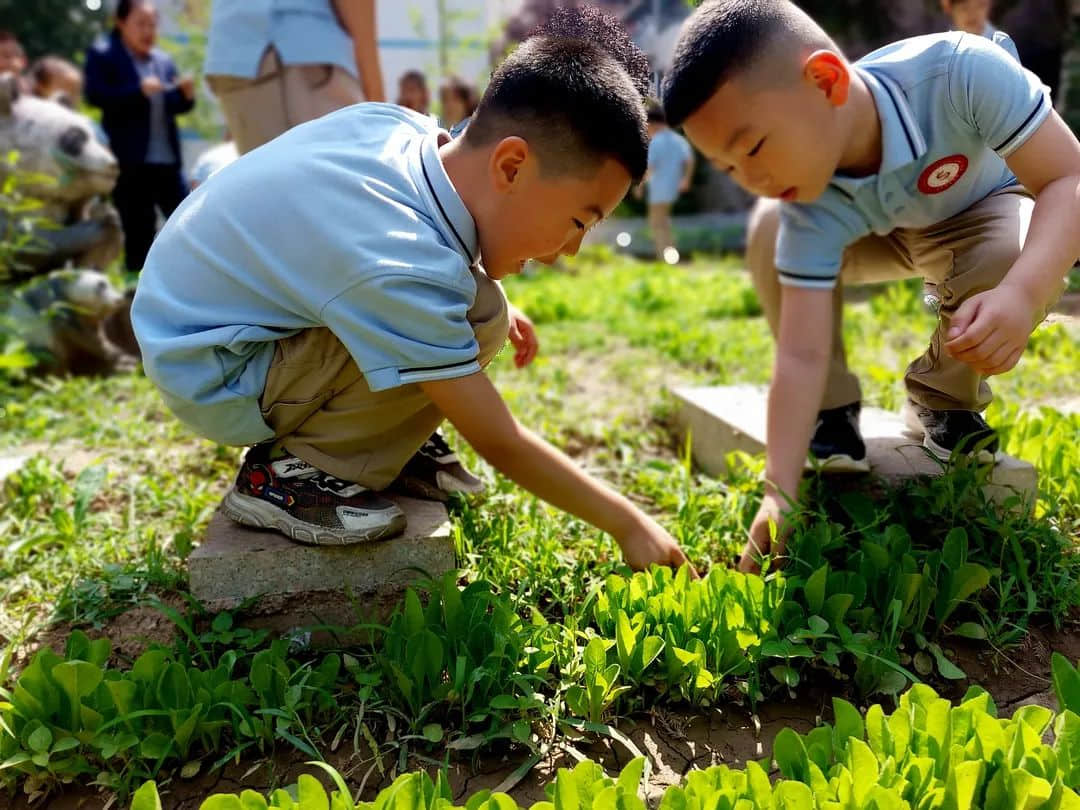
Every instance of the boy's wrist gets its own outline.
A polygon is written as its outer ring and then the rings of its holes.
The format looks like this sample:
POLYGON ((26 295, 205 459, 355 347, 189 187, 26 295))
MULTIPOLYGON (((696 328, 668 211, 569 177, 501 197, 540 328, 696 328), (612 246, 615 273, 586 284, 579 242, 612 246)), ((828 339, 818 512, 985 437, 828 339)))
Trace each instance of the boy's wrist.
POLYGON ((1007 276, 999 285, 999 289, 1004 288, 1009 301, 1026 309, 1030 317, 1032 330, 1044 316, 1051 303, 1052 294, 1048 294, 1037 284, 1032 279, 1022 278, 1010 280, 1007 276))
POLYGON ((646 525, 651 519, 639 510, 623 496, 619 495, 622 508, 617 510, 610 525, 605 529, 616 541, 621 548, 628 537, 646 525))

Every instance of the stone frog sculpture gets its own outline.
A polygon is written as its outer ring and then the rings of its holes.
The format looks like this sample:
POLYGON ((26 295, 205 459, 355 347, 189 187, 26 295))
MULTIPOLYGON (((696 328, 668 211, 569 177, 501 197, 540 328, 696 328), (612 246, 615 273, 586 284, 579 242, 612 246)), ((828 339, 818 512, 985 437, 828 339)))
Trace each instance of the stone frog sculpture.
POLYGON ((44 205, 26 213, 27 218, 11 224, 0 210, 0 239, 27 232, 30 238, 21 240, 17 254, 0 269, 0 279, 43 273, 68 265, 102 269, 119 256, 123 242, 119 218, 113 206, 99 199, 113 189, 120 170, 112 153, 96 139, 90 120, 62 104, 19 93, 16 76, 0 74, 0 159, 13 151, 19 155, 14 169, 4 160, 0 160, 0 182, 14 170, 23 196, 40 201, 44 205))
POLYGON ((131 295, 119 292, 102 272, 83 269, 54 270, 43 277, 31 281, 12 294, 0 314, 0 328, 11 330, 20 337, 37 362, 32 371, 39 374, 76 375, 102 375, 135 369, 138 361, 138 347, 130 333, 130 313, 131 295))

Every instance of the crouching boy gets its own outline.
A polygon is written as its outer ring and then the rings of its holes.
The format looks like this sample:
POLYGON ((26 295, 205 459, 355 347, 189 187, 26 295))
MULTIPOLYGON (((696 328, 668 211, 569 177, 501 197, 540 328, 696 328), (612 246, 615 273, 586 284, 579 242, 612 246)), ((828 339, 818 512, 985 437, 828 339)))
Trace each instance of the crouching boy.
POLYGON ((227 515, 246 525, 274 527, 299 542, 349 544, 393 536, 405 527, 403 512, 382 495, 445 417, 488 462, 524 488, 613 535, 630 565, 680 564, 686 559, 673 537, 624 498, 588 476, 557 450, 517 423, 483 370, 507 339, 511 311, 497 280, 520 271, 529 258, 550 261, 576 252, 586 231, 610 213, 646 168, 645 60, 613 20, 594 11, 559 15, 549 28, 526 41, 497 69, 467 131, 454 141, 429 118, 390 104, 358 104, 294 129, 218 172, 180 207, 156 239, 139 283, 132 314, 146 370, 178 417, 200 434, 225 444, 253 444, 223 505, 227 515))
POLYGON ((740 566, 755 569, 759 553, 770 548, 770 521, 781 525, 775 552, 783 551, 785 498, 795 496, 808 454, 824 465, 849 470, 867 469, 865 445, 858 429, 862 390, 847 366, 842 333, 842 283, 925 277, 938 286, 939 320, 926 351, 909 365, 905 376, 907 421, 930 451, 945 459, 956 453, 977 453, 992 462, 999 438, 980 414, 992 400, 987 378, 1015 367, 1033 330, 1062 291, 1064 277, 1080 250, 1080 144, 1052 107, 1046 87, 1003 48, 977 36, 956 32, 914 38, 885 46, 852 64, 819 26, 789 0, 709 0, 684 26, 664 88, 664 107, 671 125, 683 124, 691 142, 746 189, 764 198, 751 216, 746 260, 778 347, 768 406, 766 473, 769 483, 740 566))

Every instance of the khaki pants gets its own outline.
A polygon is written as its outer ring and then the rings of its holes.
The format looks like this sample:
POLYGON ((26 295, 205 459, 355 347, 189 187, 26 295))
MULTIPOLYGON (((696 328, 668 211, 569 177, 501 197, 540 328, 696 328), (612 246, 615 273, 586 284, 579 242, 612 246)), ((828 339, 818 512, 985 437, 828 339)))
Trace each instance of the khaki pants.
MULTIPOLYGON (((922 277, 936 284, 941 301, 938 324, 925 353, 909 365, 904 378, 908 394, 916 403, 932 409, 984 410, 993 394, 982 375, 945 353, 943 346, 952 317, 962 302, 974 295, 996 287, 1016 261, 1024 242, 1034 202, 1024 189, 1016 186, 996 193, 948 220, 923 229, 898 229, 885 236, 869 235, 849 246, 844 253, 842 271, 834 292, 833 346, 822 410, 842 406, 862 399, 859 382, 847 367, 842 331, 843 285, 922 277)), ((779 220, 779 202, 761 199, 750 214, 747 260, 762 306, 775 338, 779 323, 781 291, 774 259, 779 220)))
MULTIPOLYGON (((260 402, 263 419, 287 451, 323 471, 379 491, 393 481, 410 458, 443 421, 443 415, 425 395, 418 384, 409 384, 375 393, 371 391, 357 365, 340 340, 326 327, 306 330, 278 342, 260 402)), ((500 286, 476 269, 477 297, 467 315, 479 344, 478 362, 485 367, 504 345, 508 331, 508 304, 500 286)))
POLYGON ((671 217, 672 203, 650 203, 648 207, 648 219, 656 253, 657 259, 663 259, 665 249, 674 246, 671 217))
POLYGON ((282 65, 276 50, 272 47, 267 49, 261 61, 256 78, 249 79, 220 75, 209 75, 207 80, 222 107, 227 126, 240 154, 244 154, 278 136, 294 126, 364 100, 360 82, 339 66, 322 64, 282 65))

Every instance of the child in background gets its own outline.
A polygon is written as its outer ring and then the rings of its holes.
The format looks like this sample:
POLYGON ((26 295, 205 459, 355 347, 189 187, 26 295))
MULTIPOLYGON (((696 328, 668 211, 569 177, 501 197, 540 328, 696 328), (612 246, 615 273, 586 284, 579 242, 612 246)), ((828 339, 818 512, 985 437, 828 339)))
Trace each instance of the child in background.
POLYGON ((690 189, 695 164, 693 150, 687 140, 668 126, 662 108, 656 104, 651 104, 647 113, 649 134, 648 169, 644 182, 649 223, 657 259, 673 264, 678 263, 679 255, 674 243, 671 215, 672 208, 679 195, 690 189))
POLYGON ((397 104, 425 115, 429 115, 430 105, 430 97, 426 77, 420 70, 409 70, 399 78, 399 88, 397 104))
POLYGON ((459 77, 454 75, 446 77, 441 83, 439 88, 440 116, 443 126, 449 130, 453 130, 472 115, 476 108, 478 101, 475 87, 459 77))
POLYGON ((21 44, 11 31, 0 29, 0 73, 13 73, 20 77, 27 67, 27 59, 21 44))
POLYGON ((942 11, 951 19, 954 30, 961 31, 993 40, 997 30, 990 22, 990 15, 992 11, 992 0, 941 0, 942 11))
POLYGON ((74 64, 58 56, 50 55, 36 60, 29 70, 32 93, 40 98, 53 99, 73 108, 82 96, 83 86, 83 72, 74 64))

